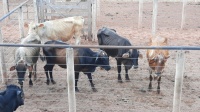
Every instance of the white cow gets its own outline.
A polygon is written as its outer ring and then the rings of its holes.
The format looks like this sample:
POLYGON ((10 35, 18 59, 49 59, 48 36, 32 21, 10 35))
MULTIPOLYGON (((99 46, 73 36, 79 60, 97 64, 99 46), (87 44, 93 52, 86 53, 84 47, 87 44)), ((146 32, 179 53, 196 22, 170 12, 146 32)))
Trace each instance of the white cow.
POLYGON ((24 23, 26 24, 24 26, 29 28, 28 34, 31 34, 35 32, 39 35, 40 38, 46 38, 50 40, 60 40, 65 42, 72 38, 73 37, 75 37, 76 41, 76 45, 80 45, 81 37, 83 29, 84 22, 84 18, 81 16, 73 16, 75 17, 70 17, 66 18, 53 20, 44 22, 43 23, 39 23, 37 24, 32 22, 29 24, 24 23))

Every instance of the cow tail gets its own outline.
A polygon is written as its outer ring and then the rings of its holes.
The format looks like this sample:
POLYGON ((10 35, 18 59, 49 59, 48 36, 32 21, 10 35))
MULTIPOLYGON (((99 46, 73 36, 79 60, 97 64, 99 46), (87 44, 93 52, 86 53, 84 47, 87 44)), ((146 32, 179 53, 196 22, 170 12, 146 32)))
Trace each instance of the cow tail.
POLYGON ((40 55, 40 58, 43 62, 47 60, 46 59, 45 55, 41 55, 40 53, 39 57, 40 55))

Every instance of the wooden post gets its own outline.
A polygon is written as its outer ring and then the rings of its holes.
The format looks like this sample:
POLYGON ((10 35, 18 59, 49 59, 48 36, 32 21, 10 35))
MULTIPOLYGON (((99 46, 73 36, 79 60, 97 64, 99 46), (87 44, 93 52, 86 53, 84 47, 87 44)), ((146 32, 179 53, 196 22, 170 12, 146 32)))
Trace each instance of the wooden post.
POLYGON ((40 11, 39 15, 40 13, 40 19, 39 17, 40 21, 38 22, 44 22, 44 1, 42 0, 40 0, 39 3, 40 8, 39 13, 40 11))
MULTIPOLYGON (((0 75, 3 75, 1 77, 3 78, 1 79, 3 84, 7 84, 7 75, 5 62, 4 57, 3 47, 0 47, 0 71, 1 71, 0 75)), ((0 27, 0 43, 3 43, 3 37, 1 31, 1 25, 0 27)))
POLYGON ((138 25, 138 29, 142 28, 142 22, 143 8, 143 0, 139 0, 139 12, 138 25))
POLYGON ((96 23, 97 9, 97 1, 96 0, 92 0, 92 40, 94 41, 98 40, 95 38, 97 37, 96 34, 96 23))
POLYGON ((184 53, 183 51, 179 51, 177 52, 176 61, 176 72, 175 79, 174 92, 173 107, 173 112, 180 112, 181 97, 182 91, 183 76, 184 72, 184 66, 185 60, 184 53))
POLYGON ((19 26, 21 39, 24 38, 24 26, 23 23, 24 25, 23 18, 23 13, 22 8, 21 6, 18 10, 18 14, 19 26))
POLYGON ((8 13, 9 12, 8 1, 9 0, 5 0, 1 1, 3 2, 3 9, 4 15, 8 13))
POLYGON ((185 8, 187 1, 185 0, 183 0, 182 13, 181 28, 182 31, 184 24, 185 26, 185 8))
MULTIPOLYGON (((4 15, 8 13, 9 11, 8 0, 4 0, 2 1, 3 3, 3 9, 4 15)), ((5 21, 6 23, 8 19, 5 19, 5 21)), ((9 17, 8 17, 9 19, 11 18, 9 17)))
POLYGON ((100 16, 100 4, 101 4, 100 0, 97 0, 97 4, 96 2, 97 6, 97 16, 100 16))
POLYGON ((68 100, 69 108, 69 112, 76 112, 76 105, 75 90, 75 83, 74 68, 74 55, 73 48, 66 48, 66 57, 67 71, 67 75, 68 91, 68 100))
POLYGON ((158 4, 158 0, 154 0, 153 3, 153 11, 152 24, 152 32, 153 36, 155 36, 157 27, 157 10, 158 4))
POLYGON ((92 32, 91 26, 92 28, 92 0, 88 0, 87 3, 88 1, 88 39, 89 41, 92 40, 92 33, 91 30, 92 32))
POLYGON ((38 12, 39 14, 38 9, 38 0, 33 0, 34 10, 35 13, 34 14, 35 22, 38 23, 39 21, 39 16, 38 12))

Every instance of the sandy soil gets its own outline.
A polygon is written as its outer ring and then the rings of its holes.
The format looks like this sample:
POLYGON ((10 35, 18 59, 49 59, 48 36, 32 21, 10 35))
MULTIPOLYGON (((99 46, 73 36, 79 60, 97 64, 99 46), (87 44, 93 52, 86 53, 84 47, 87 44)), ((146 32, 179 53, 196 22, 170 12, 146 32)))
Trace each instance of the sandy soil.
MULTIPOLYGON (((145 55, 146 50, 140 50, 144 57, 145 58, 139 60, 139 68, 135 70, 133 69, 129 70, 130 82, 125 82, 124 69, 122 72, 123 83, 117 83, 117 71, 115 59, 110 58, 110 62, 112 69, 108 72, 97 68, 96 72, 93 73, 93 79, 98 92, 92 92, 87 77, 83 74, 81 74, 78 84, 80 92, 76 94, 77 112, 145 112, 150 111, 163 112, 172 111, 173 103, 173 97, 174 81, 176 65, 175 66, 177 50, 170 51, 170 57, 166 64, 165 71, 162 75, 161 94, 156 94, 157 81, 152 82, 154 90, 151 92, 146 91, 149 81, 148 67, 145 55)), ((138 15, 138 3, 128 2, 107 2, 102 0, 100 5, 101 9, 97 19, 97 29, 98 29, 104 26, 111 28, 116 29, 118 34, 129 39, 134 46, 146 46, 151 36, 152 10, 152 3, 144 3, 143 21, 143 25, 142 29, 137 29, 138 15)), ((20 107, 16 112, 68 112, 67 84, 66 83, 66 70, 62 69, 57 66, 54 69, 54 77, 57 84, 48 86, 45 84, 46 78, 43 68, 45 63, 40 60, 38 62, 38 79, 32 83, 34 83, 33 87, 28 87, 28 75, 26 78, 24 90, 25 92, 25 105, 20 107)), ((167 37, 169 42, 169 46, 200 46, 200 18, 200 5, 197 3, 188 3, 186 10, 186 24, 183 30, 180 30, 181 20, 181 11, 182 3, 158 3, 159 8, 158 15, 158 28, 157 33, 161 36, 167 37)), ((199 65, 200 61, 200 51, 185 51, 185 67, 182 98, 181 99, 181 112, 197 112, 200 108, 200 103, 199 86, 200 82, 199 73, 200 69, 199 65)), ((17 23, 14 21, 10 21, 7 25, 3 27, 3 33, 6 38, 4 38, 4 42, 11 43, 15 43, 19 42, 19 36, 17 23)), ((5 50, 7 69, 13 64, 13 48, 6 46, 5 50)), ((12 79, 11 79, 10 83, 17 84, 16 77, 16 72, 12 72, 8 71, 8 73, 12 79)), ((97 45, 97 42, 86 41, 82 38, 82 44, 87 45, 97 45)), ((73 43, 73 39, 68 43, 73 43)))

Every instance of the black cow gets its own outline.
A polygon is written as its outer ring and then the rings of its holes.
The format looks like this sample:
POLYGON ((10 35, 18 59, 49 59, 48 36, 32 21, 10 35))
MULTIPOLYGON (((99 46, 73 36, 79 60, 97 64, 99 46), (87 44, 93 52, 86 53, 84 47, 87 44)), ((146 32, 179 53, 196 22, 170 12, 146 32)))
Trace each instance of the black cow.
MULTIPOLYGON (((109 55, 107 56, 115 57, 115 58, 117 62, 118 76, 118 82, 122 82, 121 75, 121 65, 122 63, 125 67, 125 71, 126 73, 125 77, 128 82, 130 80, 128 74, 128 70, 134 65, 135 70, 137 67, 138 69, 138 57, 142 57, 142 56, 137 49, 101 49, 103 50, 109 55)), ((98 37, 98 41, 99 45, 118 46, 132 46, 128 39, 122 37, 118 35, 114 29, 110 29, 105 27, 101 28, 103 29, 99 29, 97 36, 98 37)))
POLYGON ((23 90, 19 87, 15 85, 11 85, 7 86, 7 89, 2 92, 0 92, 0 112, 12 112, 16 110, 19 106, 24 105, 24 94, 23 90))
MULTIPOLYGON (((98 52, 93 52, 91 49, 87 48, 75 48, 74 51, 74 62, 75 80, 75 89, 77 92, 79 91, 77 85, 77 84, 79 77, 79 72, 82 72, 87 75, 90 82, 92 88, 94 92, 97 91, 94 86, 93 82, 92 81, 92 77, 91 73, 95 71, 96 67, 99 66, 103 68, 108 71, 111 68, 109 64, 109 59, 106 53, 107 52, 105 52, 101 50, 98 52)), ((66 63, 66 50, 65 48, 51 47, 44 47, 43 50, 43 52, 46 57, 45 57, 47 62, 44 68, 46 74, 47 80, 47 84, 49 84, 50 80, 54 85, 55 83, 54 79, 53 81, 52 71, 55 64, 56 64, 63 68, 67 68, 66 63), (50 74, 50 78, 49 80, 49 76, 50 74)), ((54 41, 49 41, 44 44, 63 44, 68 45, 68 44, 58 41, 52 40, 54 41)))

